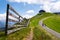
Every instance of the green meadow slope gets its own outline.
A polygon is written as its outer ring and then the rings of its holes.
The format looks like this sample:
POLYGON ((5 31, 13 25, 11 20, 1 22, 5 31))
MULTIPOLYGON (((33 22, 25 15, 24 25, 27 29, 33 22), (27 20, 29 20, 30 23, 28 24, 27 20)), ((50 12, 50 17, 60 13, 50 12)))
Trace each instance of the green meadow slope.
POLYGON ((38 24, 40 20, 46 17, 48 17, 53 15, 55 14, 47 13, 40 13, 42 14, 38 14, 30 19, 30 25, 29 26, 33 27, 37 27, 37 25, 40 25, 38 24))
POLYGON ((6 36, 0 36, 0 40, 23 40, 23 38, 25 38, 30 32, 32 27, 33 29, 33 39, 31 40, 57 40, 57 38, 43 29, 39 24, 39 21, 44 18, 46 17, 53 16, 54 16, 54 14, 48 13, 40 13, 42 14, 38 14, 30 19, 30 21, 29 26, 14 33, 10 34, 6 36))
POLYGON ((30 23, 29 27, 33 27, 34 29, 33 31, 34 35, 33 40, 56 40, 56 38, 51 38, 54 36, 52 36, 42 28, 41 27, 39 24, 39 21, 44 18, 46 17, 53 16, 55 14, 47 13, 44 13, 40 14, 42 15, 38 14, 32 18, 30 19, 30 23), (49 37, 49 35, 50 35, 50 36, 49 37))
POLYGON ((55 31, 60 33, 60 15, 56 15, 54 16, 53 16, 45 20, 44 19, 44 24, 48 27, 54 30, 55 30, 55 31))

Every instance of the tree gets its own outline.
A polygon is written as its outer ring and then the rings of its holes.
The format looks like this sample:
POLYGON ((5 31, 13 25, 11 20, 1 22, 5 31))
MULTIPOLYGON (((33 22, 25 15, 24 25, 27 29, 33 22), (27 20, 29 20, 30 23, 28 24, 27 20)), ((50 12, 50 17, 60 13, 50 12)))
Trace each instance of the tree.
POLYGON ((44 10, 40 10, 39 13, 46 12, 44 10))
POLYGON ((44 12, 46 12, 44 10, 40 10, 38 14, 39 15, 40 15, 44 12))

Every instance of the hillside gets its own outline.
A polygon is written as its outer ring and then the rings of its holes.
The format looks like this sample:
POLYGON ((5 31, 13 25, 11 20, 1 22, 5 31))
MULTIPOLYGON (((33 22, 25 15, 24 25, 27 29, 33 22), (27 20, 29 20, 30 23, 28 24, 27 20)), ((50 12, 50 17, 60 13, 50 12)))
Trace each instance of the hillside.
POLYGON ((48 27, 60 33, 60 15, 57 15, 53 16, 45 20, 44 19, 44 24, 48 27))
POLYGON ((47 13, 43 12, 45 13, 38 14, 30 19, 30 23, 29 26, 14 33, 10 34, 9 35, 5 37, 6 36, 2 36, 1 35, 0 40, 6 40, 4 39, 11 40, 26 40, 28 38, 34 40, 57 40, 57 37, 56 37, 49 33, 45 30, 39 25, 39 21, 44 18, 51 16, 52 16, 56 15, 51 13, 47 13), (32 28, 32 38, 29 37, 29 35, 32 28))
POLYGON ((51 40, 53 39, 49 36, 50 35, 44 32, 44 31, 39 24, 39 21, 44 18, 46 17, 53 16, 55 14, 47 13, 43 13, 39 15, 40 14, 38 14, 32 18, 30 19, 30 23, 29 27, 34 27, 34 32, 33 30, 34 35, 33 40, 51 40))

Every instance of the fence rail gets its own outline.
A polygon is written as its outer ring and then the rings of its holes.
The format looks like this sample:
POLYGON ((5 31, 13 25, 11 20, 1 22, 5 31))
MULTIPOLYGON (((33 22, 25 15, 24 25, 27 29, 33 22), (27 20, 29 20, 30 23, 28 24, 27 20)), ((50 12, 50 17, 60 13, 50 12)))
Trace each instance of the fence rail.
POLYGON ((11 13, 9 13, 9 15, 17 19, 21 19, 11 13))
POLYGON ((9 34, 10 32, 14 32, 18 30, 21 28, 13 29, 13 30, 10 30, 8 31, 9 28, 10 28, 10 26, 13 26, 8 24, 9 22, 15 22, 20 25, 16 25, 14 24, 13 27, 11 27, 11 28, 15 28, 17 26, 19 27, 19 26, 25 26, 25 27, 28 26, 29 23, 29 20, 25 18, 24 18, 23 17, 19 15, 19 13, 16 12, 9 4, 7 4, 7 11, 6 11, 6 25, 5 25, 5 35, 9 34), (10 19, 9 16, 16 18, 17 20, 10 19), (21 21, 21 19, 20 18, 22 18, 23 19, 23 21, 21 21), (9 12, 12 11, 13 13, 9 12), (15 13, 13 14, 13 13, 15 13), (16 15, 18 15, 16 16, 16 15), (17 17, 17 16, 19 16, 17 17), (23 25, 22 24, 23 23, 23 25), (9 31, 11 31, 9 32, 9 31), (15 14, 15 15, 14 15, 15 14), (21 22, 22 22, 22 23, 21 22), (24 23, 23 22, 24 22, 24 23))
POLYGON ((20 18, 22 18, 23 19, 23 17, 19 15, 9 4, 7 4, 7 11, 6 11, 6 27, 5 27, 5 35, 7 35, 8 34, 8 22, 20 22, 20 18), (10 19, 9 16, 11 16, 19 20, 18 21, 17 20, 10 19), (10 11, 14 12, 17 16, 16 16, 12 13, 10 11), (10 10, 10 11, 9 11, 10 10), (18 17, 17 17, 18 16, 18 17))
POLYGON ((20 22, 12 19, 8 19, 10 23, 11 22, 20 22))

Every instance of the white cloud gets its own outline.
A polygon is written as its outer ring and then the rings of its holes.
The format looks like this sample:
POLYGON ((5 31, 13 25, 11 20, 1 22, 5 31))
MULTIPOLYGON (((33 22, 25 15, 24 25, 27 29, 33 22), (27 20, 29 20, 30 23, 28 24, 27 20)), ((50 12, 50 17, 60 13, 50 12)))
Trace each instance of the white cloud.
MULTIPOLYGON (((6 13, 2 13, 4 14, 0 14, 0 21, 5 21, 6 19, 6 13)), ((17 19, 11 16, 9 16, 10 19, 17 20, 17 19)))
POLYGON ((59 11, 60 9, 60 1, 57 2, 52 5, 52 7, 55 11, 59 11))
POLYGON ((10 2, 16 2, 20 3, 21 2, 25 2, 29 4, 33 3, 37 3, 37 0, 32 0, 34 1, 30 0, 7 0, 10 2))
POLYGON ((51 4, 52 3, 46 2, 45 3, 42 7, 44 11, 45 9, 46 12, 50 12, 51 4))
POLYGON ((6 18, 6 13, 2 14, 0 14, 0 20, 5 20, 6 18))
POLYGON ((25 14, 27 15, 23 15, 23 17, 28 19, 34 16, 32 15, 31 15, 25 14))
POLYGON ((44 2, 43 0, 42 5, 43 5, 42 8, 44 10, 47 12, 60 12, 59 9, 60 11, 60 1, 55 1, 57 0, 53 1, 55 0, 51 1, 46 1, 44 2))
POLYGON ((25 12, 27 14, 23 15, 23 17, 28 19, 34 16, 35 15, 35 11, 33 10, 29 10, 25 12))
POLYGON ((30 14, 34 13, 34 10, 30 10, 26 11, 26 13, 30 14))
POLYGON ((17 3, 21 2, 25 2, 29 4, 40 4, 46 2, 52 2, 57 0, 7 0, 10 2, 19 2, 17 3))
POLYGON ((10 2, 15 2, 20 3, 21 2, 31 4, 40 4, 38 5, 42 4, 42 8, 46 11, 48 12, 55 11, 59 11, 60 9, 60 0, 7 0, 10 2))

